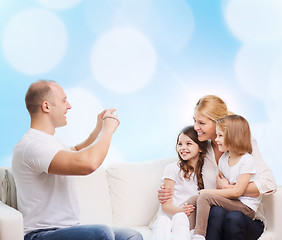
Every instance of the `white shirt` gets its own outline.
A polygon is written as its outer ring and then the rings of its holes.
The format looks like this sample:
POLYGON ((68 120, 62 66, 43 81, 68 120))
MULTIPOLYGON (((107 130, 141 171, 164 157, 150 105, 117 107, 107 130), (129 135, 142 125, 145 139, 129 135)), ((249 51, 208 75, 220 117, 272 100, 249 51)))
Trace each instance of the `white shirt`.
POLYGON ((54 175, 48 173, 49 165, 56 154, 61 150, 70 150, 65 146, 55 137, 46 133, 33 129, 29 129, 22 139, 16 145, 13 153, 12 168, 17 188, 17 199, 19 211, 23 214, 24 222, 24 230, 25 234, 34 230, 55 227, 59 228, 73 226, 79 224, 79 208, 75 190, 71 176, 54 175))
MULTIPOLYGON (((184 172, 179 170, 181 169, 177 166, 177 162, 174 162, 169 164, 165 167, 162 179, 163 182, 166 179, 170 179, 174 181, 174 187, 172 204, 177 207, 179 207, 183 205, 191 196, 198 195, 198 190, 197 179, 194 173, 191 175, 190 179, 188 179, 184 178, 184 172)), ((160 207, 160 212, 162 212, 161 208, 160 207)))
MULTIPOLYGON (((230 184, 236 184, 238 180, 238 177, 242 174, 251 174, 251 177, 249 182, 253 182, 256 177, 256 163, 253 157, 253 156, 248 153, 244 154, 241 158, 238 163, 237 163, 233 166, 229 166, 228 160, 229 158, 229 154, 230 153, 226 152, 220 157, 218 165, 219 169, 228 180, 230 184)), ((240 195, 239 200, 247 206, 256 211, 261 201, 261 196, 256 198, 253 197, 241 196, 240 195)))

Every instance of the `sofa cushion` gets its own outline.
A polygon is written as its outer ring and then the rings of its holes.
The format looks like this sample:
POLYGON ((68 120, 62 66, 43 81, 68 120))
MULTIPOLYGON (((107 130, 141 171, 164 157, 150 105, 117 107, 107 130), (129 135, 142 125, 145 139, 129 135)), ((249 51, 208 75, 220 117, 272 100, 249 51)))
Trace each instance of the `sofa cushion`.
POLYGON ((14 178, 10 168, 6 168, 5 171, 1 184, 1 201, 9 206, 13 207, 13 208, 17 209, 17 201, 16 188, 14 178))
POLYGON ((100 224, 113 225, 112 210, 108 183, 106 175, 106 171, 102 166, 93 173, 87 176, 79 176, 75 177, 76 189, 79 203, 80 211, 80 224, 100 224))
POLYGON ((165 165, 173 161, 176 161, 176 157, 164 160, 154 160, 138 163, 123 163, 113 166, 107 168, 107 173, 112 203, 113 213, 113 220, 114 226, 125 227, 148 226, 151 220, 155 215, 158 209, 159 205, 157 197, 157 191, 161 184, 161 179, 165 165))

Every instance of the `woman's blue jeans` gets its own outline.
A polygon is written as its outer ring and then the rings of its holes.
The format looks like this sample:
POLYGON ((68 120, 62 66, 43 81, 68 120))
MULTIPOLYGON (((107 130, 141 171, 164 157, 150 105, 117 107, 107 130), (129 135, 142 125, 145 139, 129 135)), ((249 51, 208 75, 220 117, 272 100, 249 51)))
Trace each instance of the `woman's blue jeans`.
POLYGON ((24 240, 141 240, 143 239, 142 235, 138 232, 134 230, 125 228, 111 228, 105 225, 81 225, 77 226, 63 228, 53 228, 36 230, 25 235, 24 240))
POLYGON ((223 208, 219 206, 213 206, 210 211, 207 231, 206 240, 257 240, 262 234, 264 229, 264 225, 261 221, 257 220, 253 220, 248 217, 240 211, 236 211, 228 212, 223 208))

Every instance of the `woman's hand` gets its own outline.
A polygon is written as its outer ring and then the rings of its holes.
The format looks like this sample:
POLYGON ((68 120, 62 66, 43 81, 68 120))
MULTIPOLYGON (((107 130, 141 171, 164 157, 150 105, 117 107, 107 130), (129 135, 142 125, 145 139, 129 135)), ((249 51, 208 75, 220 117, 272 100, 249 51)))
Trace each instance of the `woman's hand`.
POLYGON ((190 215, 195 209, 196 208, 192 205, 187 204, 189 203, 184 203, 183 207, 182 205, 183 212, 188 216, 186 217, 190 216, 190 215))
POLYGON ((158 191, 158 199, 161 204, 165 203, 166 202, 170 199, 171 199, 172 195, 172 191, 168 189, 166 189, 165 190, 164 185, 161 185, 160 189, 158 191))

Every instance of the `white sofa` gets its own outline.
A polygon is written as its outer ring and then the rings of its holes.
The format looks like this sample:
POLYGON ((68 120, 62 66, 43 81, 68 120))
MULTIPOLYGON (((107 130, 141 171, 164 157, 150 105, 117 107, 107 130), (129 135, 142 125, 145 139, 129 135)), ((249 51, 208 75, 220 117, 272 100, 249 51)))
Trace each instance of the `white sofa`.
MULTIPOLYGON (((145 240, 149 240, 151 231, 149 224, 154 217, 158 209, 157 190, 161 183, 160 179, 165 165, 177 159, 164 159, 162 160, 154 160, 138 163, 122 163, 106 168, 101 167, 91 175, 75 177, 81 213, 81 224, 106 224, 111 226, 126 227, 132 228, 141 232, 145 240)), ((282 215, 282 187, 280 186, 275 194, 264 197, 263 202, 266 216, 268 221, 268 225, 267 229, 259 240, 275 240, 282 239, 282 228, 280 223, 282 215)), ((0 203, 0 240, 23 240, 23 222, 21 213, 1 202, 0 203)), ((0 170, 0 176, 1 182, 3 177, 5 168, 3 166, 0 170)))

